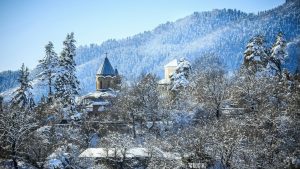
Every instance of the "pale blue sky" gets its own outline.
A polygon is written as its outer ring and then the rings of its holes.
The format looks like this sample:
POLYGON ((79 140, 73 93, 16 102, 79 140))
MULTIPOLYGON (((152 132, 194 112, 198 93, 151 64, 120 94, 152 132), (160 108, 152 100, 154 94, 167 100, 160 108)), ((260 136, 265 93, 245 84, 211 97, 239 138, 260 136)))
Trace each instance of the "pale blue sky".
POLYGON ((256 12, 273 8, 284 3, 284 0, 0 0, 0 71, 7 70, 17 70, 23 63, 30 68, 34 68, 37 63, 44 55, 44 47, 49 40, 53 42, 57 53, 61 53, 62 43, 67 33, 74 31, 77 42, 77 46, 82 45, 87 45, 91 43, 95 43, 99 44, 108 39, 114 38, 118 39, 127 37, 147 30, 151 30, 160 24, 169 21, 173 21, 191 14, 195 11, 209 11, 213 9, 221 9, 225 8, 238 9, 247 12, 256 12))

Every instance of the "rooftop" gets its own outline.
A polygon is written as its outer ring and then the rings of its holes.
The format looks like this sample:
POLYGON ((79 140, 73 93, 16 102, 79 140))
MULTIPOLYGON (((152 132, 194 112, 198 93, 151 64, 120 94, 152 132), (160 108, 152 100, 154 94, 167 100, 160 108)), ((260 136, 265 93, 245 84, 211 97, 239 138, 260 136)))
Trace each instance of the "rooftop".
POLYGON ((97 91, 89 93, 86 95, 82 96, 82 97, 87 99, 91 98, 89 99, 98 98, 111 98, 116 97, 116 93, 117 94, 115 91, 111 90, 108 90, 104 91, 97 91))
MULTIPOLYGON (((129 148, 126 153, 126 157, 128 158, 139 157, 149 157, 154 156, 162 158, 178 160, 182 159, 178 153, 168 152, 164 152, 159 149, 156 149, 150 150, 146 148, 138 147, 132 147, 134 148, 129 148)), ((102 158, 113 157, 116 155, 117 157, 121 157, 122 155, 121 149, 123 152, 124 150, 125 149, 105 148, 89 148, 87 149, 79 155, 79 157, 92 158, 102 158)))
POLYGON ((117 72, 118 71, 114 69, 111 64, 107 57, 105 57, 104 61, 100 66, 97 72, 97 75, 110 76, 115 76, 117 72))
POLYGON ((175 59, 173 60, 164 66, 165 67, 177 67, 178 64, 177 59, 175 59))

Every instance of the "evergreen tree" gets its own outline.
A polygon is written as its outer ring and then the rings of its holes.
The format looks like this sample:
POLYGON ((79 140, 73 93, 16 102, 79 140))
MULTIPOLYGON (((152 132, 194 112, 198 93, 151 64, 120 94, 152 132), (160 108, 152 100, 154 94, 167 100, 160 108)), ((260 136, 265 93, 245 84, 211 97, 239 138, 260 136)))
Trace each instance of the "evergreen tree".
POLYGON ((20 82, 20 87, 16 89, 16 90, 12 99, 11 104, 12 107, 16 107, 24 110, 33 108, 35 104, 34 102, 32 92, 31 94, 30 89, 32 89, 32 87, 29 81, 29 71, 27 67, 26 68, 24 64, 22 64, 22 66, 20 70, 20 76, 18 79, 19 84, 20 82))
POLYGON ((188 61, 183 58, 181 58, 178 63, 178 67, 177 65, 176 70, 170 77, 171 82, 170 83, 170 90, 173 91, 177 91, 178 89, 186 87, 188 85, 189 81, 187 80, 191 70, 191 66, 189 61, 188 61))
POLYGON ((51 102, 53 94, 52 89, 54 85, 54 82, 56 78, 57 68, 59 63, 58 62, 58 58, 56 52, 55 54, 53 43, 50 41, 45 47, 45 57, 41 60, 39 62, 38 68, 42 69, 41 70, 41 74, 40 72, 39 76, 43 81, 47 81, 48 89, 48 101, 51 102))
POLYGON ((74 39, 74 33, 72 33, 67 35, 66 39, 63 43, 64 47, 62 52, 59 58, 59 64, 60 68, 58 76, 55 82, 56 98, 62 103, 64 108, 69 108, 71 112, 74 112, 75 108, 75 96, 78 95, 79 89, 79 81, 78 81, 75 73, 76 69, 76 65, 74 60, 76 47, 74 43, 76 42, 74 39))
POLYGON ((246 68, 255 72, 255 73, 262 70, 262 69, 266 67, 267 62, 268 54, 266 47, 264 45, 265 41, 263 36, 259 35, 256 36, 250 40, 246 47, 246 49, 244 53, 244 64, 246 68))
POLYGON ((276 40, 271 50, 271 54, 270 61, 268 65, 268 67, 275 71, 276 75, 279 75, 277 76, 282 77, 282 66, 284 62, 285 57, 287 56, 286 51, 286 42, 283 37, 283 35, 280 31, 280 33, 278 33, 276 40))

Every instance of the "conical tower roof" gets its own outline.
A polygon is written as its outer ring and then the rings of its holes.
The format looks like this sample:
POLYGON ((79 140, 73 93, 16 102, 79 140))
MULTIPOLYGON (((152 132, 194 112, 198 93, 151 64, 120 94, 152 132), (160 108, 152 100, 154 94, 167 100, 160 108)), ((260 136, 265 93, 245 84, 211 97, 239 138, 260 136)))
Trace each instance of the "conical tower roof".
POLYGON ((115 70, 115 75, 119 75, 117 68, 115 70))
POLYGON ((108 76, 113 76, 115 75, 115 71, 107 57, 105 57, 104 61, 100 66, 97 72, 97 75, 108 76))

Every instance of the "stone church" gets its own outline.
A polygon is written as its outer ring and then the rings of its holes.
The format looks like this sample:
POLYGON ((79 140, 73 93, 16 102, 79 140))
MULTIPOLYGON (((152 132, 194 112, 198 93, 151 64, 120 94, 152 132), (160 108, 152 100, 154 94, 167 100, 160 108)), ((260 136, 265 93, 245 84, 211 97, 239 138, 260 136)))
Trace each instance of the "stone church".
POLYGON ((121 82, 120 75, 119 77, 118 70, 113 68, 108 58, 106 57, 105 57, 104 61, 99 68, 96 74, 96 90, 99 91, 104 91, 110 89, 118 89, 118 87, 121 82))
POLYGON ((100 66, 96 73, 96 90, 82 97, 81 102, 82 105, 86 108, 87 112, 91 113, 104 112, 109 105, 110 107, 111 100, 115 98, 117 95, 117 91, 120 89, 121 79, 117 69, 113 68, 109 60, 106 56, 103 62, 100 66))

